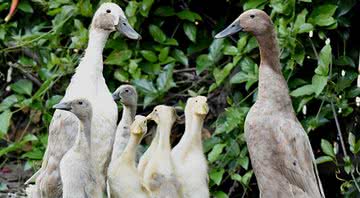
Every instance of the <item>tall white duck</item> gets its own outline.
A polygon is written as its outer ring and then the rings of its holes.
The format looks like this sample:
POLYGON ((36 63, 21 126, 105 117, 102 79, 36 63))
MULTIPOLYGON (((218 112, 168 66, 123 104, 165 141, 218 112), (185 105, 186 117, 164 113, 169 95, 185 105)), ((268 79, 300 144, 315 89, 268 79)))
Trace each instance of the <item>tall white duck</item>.
POLYGON ((183 195, 184 198, 210 198, 208 183, 208 170, 207 161, 203 151, 202 141, 202 137, 201 137, 204 120, 208 112, 207 98, 203 96, 197 96, 188 99, 185 109, 185 131, 180 141, 173 149, 171 153, 174 164, 176 174, 181 186, 183 195))
MULTIPOLYGON (((62 101, 68 101, 80 97, 88 99, 93 104, 92 132, 91 137, 92 159, 94 159, 94 165, 102 188, 104 191, 106 170, 110 157, 116 127, 117 117, 117 112, 116 103, 114 102, 106 84, 102 73, 103 69, 103 59, 102 52, 110 33, 116 30, 120 32, 130 39, 141 39, 140 35, 130 26, 122 9, 117 5, 113 3, 103 3, 94 14, 90 29, 88 46, 82 59, 73 76, 62 101)), ((36 184, 41 193, 42 197, 48 197, 52 198, 61 197, 61 184, 59 172, 59 163, 63 156, 69 149, 73 145, 78 127, 78 123, 76 117, 72 114, 68 112, 60 110, 56 110, 49 128, 49 132, 48 143, 43 162, 39 175, 36 179, 36 184)))
POLYGON ((246 118, 245 125, 245 135, 254 172, 258 182, 260 191, 260 197, 282 197, 305 198, 317 198, 324 197, 322 186, 318 173, 314 156, 307 134, 298 120, 292 106, 292 102, 289 93, 287 83, 281 71, 281 67, 279 57, 279 50, 275 30, 272 22, 270 18, 264 11, 253 9, 243 13, 231 24, 224 30, 216 35, 215 38, 221 38, 232 34, 242 30, 253 34, 257 40, 260 48, 259 88, 257 101, 251 108, 246 118))

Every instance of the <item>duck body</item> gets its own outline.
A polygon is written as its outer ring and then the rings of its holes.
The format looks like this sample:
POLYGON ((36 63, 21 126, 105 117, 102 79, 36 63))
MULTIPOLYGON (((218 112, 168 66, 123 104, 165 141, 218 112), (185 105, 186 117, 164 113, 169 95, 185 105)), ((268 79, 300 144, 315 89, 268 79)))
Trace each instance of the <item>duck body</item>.
POLYGON ((101 198, 102 194, 101 188, 96 178, 94 169, 89 161, 91 157, 89 144, 86 143, 87 139, 82 135, 80 135, 76 138, 79 143, 77 143, 65 154, 60 163, 60 173, 63 186, 63 198, 101 198))
MULTIPOLYGON (((80 97, 85 98, 93 104, 92 129, 92 138, 90 144, 94 152, 90 152, 94 161, 94 168, 99 178, 100 185, 104 190, 105 184, 105 179, 107 166, 110 159, 112 145, 116 126, 117 116, 117 112, 116 105, 107 87, 102 73, 103 69, 103 60, 102 55, 103 49, 110 33, 116 30, 120 31, 128 37, 134 39, 140 38, 140 35, 135 32, 128 23, 124 14, 120 7, 113 3, 103 3, 94 14, 90 29, 88 46, 82 59, 73 76, 62 101, 68 101, 80 97)), ((71 147, 74 143, 79 125, 78 121, 74 115, 68 112, 60 110, 56 110, 53 116, 49 129, 48 143, 40 170, 36 179, 36 188, 40 191, 41 197, 50 198, 54 198, 61 197, 61 184, 59 168, 60 161, 64 155, 71 147)))
MULTIPOLYGON (((104 186, 104 173, 109 159, 115 131, 117 118, 116 105, 112 98, 111 94, 108 89, 102 74, 102 51, 96 51, 99 49, 91 49, 89 46, 87 51, 71 80, 64 97, 61 101, 67 101, 81 97, 88 99, 93 104, 92 131, 91 147, 96 151, 91 153, 96 165, 95 168, 98 176, 103 177, 101 186, 104 186)), ((48 185, 57 186, 57 192, 51 193, 46 197, 60 197, 62 193, 58 191, 61 189, 60 176, 58 170, 59 163, 63 156, 70 148, 73 145, 76 138, 76 132, 79 127, 78 120, 72 113, 61 110, 56 110, 49 128, 48 149, 48 159, 43 159, 48 162, 47 166, 42 174, 45 177, 39 177, 41 189, 46 189, 48 185)), ((94 36, 102 36, 103 42, 107 40, 107 35, 99 34, 93 32, 94 36)))
POLYGON ((204 118, 208 112, 208 107, 206 103, 206 97, 198 96, 188 99, 185 110, 185 132, 179 143, 173 149, 171 153, 177 177, 181 186, 183 195, 184 198, 209 198, 210 196, 208 185, 208 170, 207 161, 203 151, 201 136, 203 126, 204 118))
POLYGON ((176 177, 174 166, 171 155, 170 135, 172 126, 176 120, 176 116, 175 109, 164 105, 160 105, 155 107, 152 113, 147 116, 150 119, 154 120, 157 124, 157 134, 159 134, 158 144, 152 153, 152 155, 145 168, 143 180, 145 188, 151 193, 151 197, 158 198, 173 198, 182 197, 181 192, 180 185, 176 177))
POLYGON ((246 118, 244 128, 245 136, 253 169, 259 185, 260 197, 273 197, 316 198, 325 197, 317 170, 314 155, 307 135, 297 118, 292 106, 292 102, 289 93, 287 83, 281 71, 281 67, 279 58, 280 54, 273 24, 269 16, 261 10, 253 9, 245 12, 238 17, 231 25, 216 36, 218 38, 234 33, 240 30, 252 33, 256 38, 258 42, 260 50, 259 85, 258 94, 256 102, 251 108, 246 118))

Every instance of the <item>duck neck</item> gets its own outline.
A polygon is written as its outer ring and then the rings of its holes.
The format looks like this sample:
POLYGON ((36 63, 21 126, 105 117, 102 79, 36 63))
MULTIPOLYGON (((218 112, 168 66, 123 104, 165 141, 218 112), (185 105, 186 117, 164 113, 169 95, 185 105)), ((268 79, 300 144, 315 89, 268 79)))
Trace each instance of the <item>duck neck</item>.
POLYGON ((122 160, 124 160, 130 163, 134 163, 135 166, 136 151, 137 147, 141 140, 141 136, 139 135, 132 134, 131 133, 130 138, 123 152, 122 156, 122 160))
POLYGON ((284 101, 289 102, 290 100, 287 84, 282 74, 281 69, 279 57, 280 55, 277 40, 276 34, 273 28, 269 34, 256 35, 260 50, 260 55, 261 59, 259 71, 259 91, 258 98, 259 100, 274 101, 274 105, 278 104, 283 105, 284 101))
POLYGON ((159 124, 157 128, 157 132, 159 135, 159 142, 158 144, 160 149, 163 150, 171 150, 170 140, 170 136, 171 130, 173 124, 164 120, 164 123, 159 124))
POLYGON ((80 120, 80 122, 79 129, 77 137, 75 144, 75 148, 78 149, 91 149, 91 120, 89 119, 80 120))
POLYGON ((194 114, 193 119, 191 131, 193 144, 197 146, 201 146, 199 147, 202 148, 202 141, 201 137, 202 131, 204 120, 205 119, 201 116, 195 115, 194 114))
POLYGON ((103 66, 103 60, 102 53, 109 35, 109 32, 104 31, 92 28, 90 28, 88 45, 85 51, 84 57, 83 58, 78 68, 80 69, 84 67, 89 71, 93 68, 97 71, 102 72, 103 66), (91 67, 88 66, 93 66, 91 67))
POLYGON ((129 123, 131 124, 134 120, 136 113, 136 108, 138 107, 134 106, 123 105, 122 119, 121 120, 122 122, 129 123))
MULTIPOLYGON (((184 147, 186 147, 186 143, 190 141, 191 137, 191 130, 190 132, 191 128, 191 121, 192 121, 190 113, 187 113, 185 110, 185 129, 184 133, 177 146, 184 147)), ((184 149, 179 149, 182 150, 184 149)))

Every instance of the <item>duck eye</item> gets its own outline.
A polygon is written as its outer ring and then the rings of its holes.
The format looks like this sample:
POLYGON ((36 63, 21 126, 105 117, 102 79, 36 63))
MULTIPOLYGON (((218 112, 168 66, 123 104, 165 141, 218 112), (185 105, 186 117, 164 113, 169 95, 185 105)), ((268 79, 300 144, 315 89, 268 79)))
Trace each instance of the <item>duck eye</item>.
POLYGON ((250 17, 253 18, 256 16, 253 14, 251 14, 250 17))
POLYGON ((124 26, 126 26, 126 23, 123 23, 124 26))
POLYGON ((81 105, 84 103, 81 101, 79 101, 78 104, 81 105))
POLYGON ((194 101, 197 103, 198 101, 199 100, 194 101))
POLYGON ((111 13, 111 10, 109 9, 106 10, 107 13, 111 13))
POLYGON ((127 89, 125 89, 125 92, 129 92, 129 90, 127 89))

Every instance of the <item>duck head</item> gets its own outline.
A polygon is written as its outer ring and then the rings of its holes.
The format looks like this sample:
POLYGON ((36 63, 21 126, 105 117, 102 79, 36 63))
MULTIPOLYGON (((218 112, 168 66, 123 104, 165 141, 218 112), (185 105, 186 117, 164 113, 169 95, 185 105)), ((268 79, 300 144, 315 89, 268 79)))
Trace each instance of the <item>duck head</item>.
POLYGON ((274 27, 270 18, 264 11, 256 9, 252 9, 247 11, 246 11, 239 16, 236 20, 232 22, 229 26, 219 33, 215 35, 216 39, 225 37, 236 33, 242 31, 249 32, 256 36, 259 35, 268 34, 271 29, 274 27))
POLYGON ((144 116, 139 115, 135 116, 134 122, 131 124, 130 128, 130 132, 133 134, 142 136, 146 134, 147 130, 147 118, 144 116))
POLYGON ((76 99, 71 101, 63 102, 59 103, 53 106, 54 109, 57 109, 71 112, 77 116, 80 120, 85 120, 91 118, 92 114, 92 107, 90 102, 86 99, 76 99))
POLYGON ((155 121, 156 124, 158 124, 161 122, 168 122, 172 124, 176 122, 178 119, 175 108, 173 107, 168 106, 164 105, 157 105, 153 110, 146 118, 149 120, 151 120, 155 121))
POLYGON ((112 96, 115 101, 120 100, 121 103, 127 106, 137 106, 138 95, 137 94, 136 90, 133 86, 129 85, 122 85, 117 89, 116 89, 112 96))
POLYGON ((207 98, 203 96, 195 96, 197 97, 192 97, 188 99, 185 111, 190 111, 187 109, 191 108, 194 114, 195 115, 201 117, 205 117, 208 113, 209 112, 209 108, 207 102, 207 98))
POLYGON ((127 37, 131 39, 139 40, 142 37, 132 28, 127 19, 123 11, 117 4, 113 3, 103 3, 97 10, 94 15, 92 23, 92 28, 103 31, 112 32, 116 30, 118 31, 127 37))

